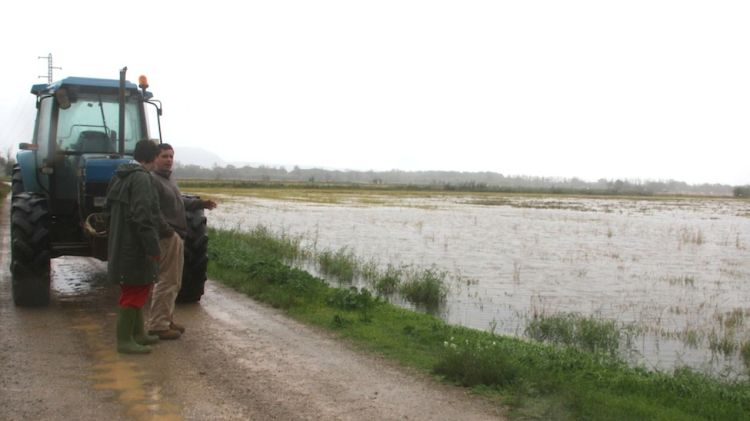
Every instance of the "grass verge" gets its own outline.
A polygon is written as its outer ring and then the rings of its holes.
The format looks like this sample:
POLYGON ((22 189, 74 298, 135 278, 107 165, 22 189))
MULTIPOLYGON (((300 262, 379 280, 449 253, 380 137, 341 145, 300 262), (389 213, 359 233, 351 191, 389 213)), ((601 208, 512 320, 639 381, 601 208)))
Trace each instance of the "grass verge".
POLYGON ((4 183, 0 183, 0 199, 2 199, 6 197, 10 192, 11 190, 11 186, 8 184, 4 183))
MULTIPOLYGON (((686 369, 678 369, 672 372, 653 372, 629 366, 612 355, 607 345, 572 346, 528 341, 450 325, 433 316, 396 307, 372 295, 365 289, 331 287, 322 280, 284 263, 294 248, 276 244, 263 232, 246 234, 211 229, 209 242, 210 276, 258 300, 284 310, 291 317, 331 331, 365 350, 377 353, 407 366, 432 373, 445 381, 467 387, 502 402, 510 408, 510 416, 515 419, 596 420, 727 420, 750 419, 750 384, 746 381, 723 381, 686 369)), ((552 335, 576 335, 561 328, 565 321, 551 320, 532 327, 543 339, 549 340, 552 335)), ((583 333, 602 328, 585 319, 572 324, 583 333)))

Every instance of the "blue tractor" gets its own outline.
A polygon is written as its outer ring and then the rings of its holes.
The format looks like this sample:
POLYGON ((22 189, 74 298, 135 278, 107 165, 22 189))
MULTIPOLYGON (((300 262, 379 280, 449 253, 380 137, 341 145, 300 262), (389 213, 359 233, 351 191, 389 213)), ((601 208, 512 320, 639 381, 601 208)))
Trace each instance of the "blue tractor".
MULTIPOLYGON (((104 211, 107 186, 117 166, 131 160, 136 141, 150 138, 147 116, 155 116, 161 143, 161 102, 154 100, 145 77, 140 77, 138 86, 125 80, 125 67, 118 79, 104 79, 69 77, 53 83, 33 85, 31 91, 36 97, 36 118, 32 143, 20 143, 12 176, 11 196, 11 258, 12 292, 15 305, 23 306, 46 306, 50 299, 50 259, 61 256, 86 256, 107 260, 107 237, 103 226, 92 230, 96 217, 104 211)), ((206 219, 202 210, 187 212, 189 233, 185 241, 185 264, 182 287, 178 297, 180 302, 198 302, 203 294, 207 264, 207 250, 206 219)))

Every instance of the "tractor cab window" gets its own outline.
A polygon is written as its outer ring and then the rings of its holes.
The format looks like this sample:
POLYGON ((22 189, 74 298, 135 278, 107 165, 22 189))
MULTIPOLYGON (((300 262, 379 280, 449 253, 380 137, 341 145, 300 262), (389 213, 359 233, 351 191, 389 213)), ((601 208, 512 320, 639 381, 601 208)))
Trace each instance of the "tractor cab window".
MULTIPOLYGON (((57 150, 81 153, 113 153, 117 151, 117 147, 119 123, 119 107, 117 95, 91 94, 80 94, 75 101, 67 109, 59 108, 57 135, 57 150)), ((125 103, 125 152, 133 151, 142 131, 138 101, 130 100, 125 103)))

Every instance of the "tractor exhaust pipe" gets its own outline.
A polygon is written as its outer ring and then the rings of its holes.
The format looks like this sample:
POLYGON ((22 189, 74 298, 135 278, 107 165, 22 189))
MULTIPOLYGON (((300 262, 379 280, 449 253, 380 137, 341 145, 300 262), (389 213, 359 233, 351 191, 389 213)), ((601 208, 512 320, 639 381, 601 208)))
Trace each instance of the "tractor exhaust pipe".
POLYGON ((125 83, 126 77, 127 67, 125 67, 120 70, 119 89, 119 116, 118 139, 118 152, 120 155, 124 155, 125 139, 124 140, 125 120, 125 83))

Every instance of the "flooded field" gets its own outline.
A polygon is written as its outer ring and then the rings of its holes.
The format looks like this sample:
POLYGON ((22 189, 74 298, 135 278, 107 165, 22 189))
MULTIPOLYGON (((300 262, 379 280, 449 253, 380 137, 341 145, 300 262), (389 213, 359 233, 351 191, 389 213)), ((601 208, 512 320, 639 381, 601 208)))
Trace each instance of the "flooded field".
POLYGON ((209 225, 217 228, 249 230, 260 224, 275 232, 301 236, 306 245, 317 250, 347 248, 363 259, 372 259, 381 266, 391 265, 433 268, 447 272, 450 292, 439 315, 450 323, 522 337, 527 322, 533 317, 572 313, 616 321, 624 333, 621 350, 630 361, 651 368, 666 369, 684 365, 718 374, 733 376, 745 372, 741 354, 750 351, 750 331, 747 320, 750 315, 750 202, 730 199, 612 199, 470 194, 422 195, 350 193, 301 193, 275 196, 218 196, 222 204, 210 214, 209 225))

